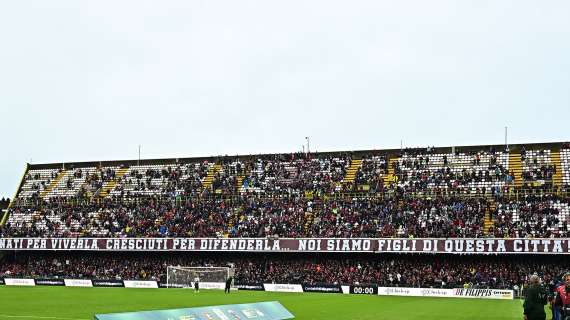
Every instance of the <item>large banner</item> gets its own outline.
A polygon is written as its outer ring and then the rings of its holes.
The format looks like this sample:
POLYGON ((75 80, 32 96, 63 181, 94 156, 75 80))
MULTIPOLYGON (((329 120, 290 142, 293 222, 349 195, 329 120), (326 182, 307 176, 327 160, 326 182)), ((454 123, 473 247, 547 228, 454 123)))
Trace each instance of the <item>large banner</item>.
POLYGON ((181 309, 161 310, 109 314, 95 314, 95 320, 166 320, 173 319, 196 320, 219 320, 242 319, 273 320, 293 319, 295 317, 277 301, 256 303, 212 306, 181 309))
POLYGON ((541 254, 570 254, 570 238, 546 239, 537 239, 451 238, 447 239, 423 238, 413 239, 405 238, 355 238, 351 239, 331 238, 292 239, 242 238, 231 239, 205 238, 0 238, 0 250, 76 250, 99 251, 231 251, 258 252, 330 252, 419 253, 487 254, 522 254, 526 253, 541 254))
MULTIPOLYGON (((514 290, 492 289, 477 289, 471 288, 467 289, 461 288, 450 289, 428 288, 390 287, 379 287, 375 284, 354 284, 349 286, 345 285, 329 284, 239 284, 235 286, 240 290, 255 290, 273 292, 287 292, 298 293, 309 292, 330 293, 364 295, 376 295, 424 297, 463 298, 486 299, 514 299, 514 290)), ((166 284, 153 281, 127 280, 106 280, 96 279, 92 280, 84 279, 20 279, 10 278, 4 279, 0 278, 0 284, 19 286, 52 285, 64 285, 67 287, 115 287, 138 288, 167 288, 166 284)), ((200 289, 224 289, 226 283, 200 283, 200 289)))

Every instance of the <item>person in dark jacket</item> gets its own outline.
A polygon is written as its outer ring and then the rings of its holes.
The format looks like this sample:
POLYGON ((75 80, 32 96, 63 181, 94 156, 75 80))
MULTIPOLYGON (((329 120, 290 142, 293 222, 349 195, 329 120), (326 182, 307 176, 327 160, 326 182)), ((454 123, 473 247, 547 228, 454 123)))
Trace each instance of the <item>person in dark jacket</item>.
POLYGON ((561 315, 558 319, 565 320, 570 318, 570 273, 567 273, 562 277, 563 283, 559 285, 556 289, 556 293, 554 301, 554 307, 558 310, 561 315))
POLYGON ((525 295, 525 300, 523 305, 524 311, 524 316, 525 320, 546 320, 546 314, 544 308, 547 302, 547 294, 546 290, 542 287, 540 283, 540 279, 538 275, 532 275, 529 282, 530 282, 525 295))
POLYGON ((230 293, 230 289, 232 281, 233 280, 231 276, 226 280, 225 287, 225 293, 230 293))

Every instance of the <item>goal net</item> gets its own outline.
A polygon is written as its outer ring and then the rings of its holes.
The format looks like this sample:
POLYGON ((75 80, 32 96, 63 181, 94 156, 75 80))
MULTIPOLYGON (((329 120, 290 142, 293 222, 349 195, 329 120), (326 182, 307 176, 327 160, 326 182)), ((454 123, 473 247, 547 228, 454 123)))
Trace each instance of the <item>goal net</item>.
POLYGON ((182 288, 189 288, 193 287, 195 281, 199 282, 201 287, 208 288, 207 284, 211 284, 211 288, 218 288, 223 289, 226 281, 230 276, 233 277, 234 273, 233 268, 227 267, 193 267, 167 266, 167 287, 182 288))

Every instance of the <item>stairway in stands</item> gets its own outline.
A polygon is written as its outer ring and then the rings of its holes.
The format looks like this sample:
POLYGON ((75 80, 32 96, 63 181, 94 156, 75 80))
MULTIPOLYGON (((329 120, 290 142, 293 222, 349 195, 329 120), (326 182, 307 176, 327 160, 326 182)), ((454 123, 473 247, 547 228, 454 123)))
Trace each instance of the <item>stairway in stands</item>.
POLYGON ((493 227, 495 222, 491 215, 492 212, 495 212, 496 208, 496 204, 494 200, 491 200, 490 203, 489 209, 485 209, 484 228, 483 232, 485 236, 491 235, 489 231, 491 227, 493 227))
POLYGON ((45 200, 47 196, 64 176, 66 175, 67 171, 68 170, 61 170, 57 175, 44 190, 40 193, 40 197, 45 200))
POLYGON ((316 200, 318 201, 313 202, 312 208, 312 212, 306 211, 305 214, 304 232, 308 237, 311 228, 314 223, 315 219, 315 217, 322 209, 322 203, 320 200, 316 200))
POLYGON ((356 177, 356 173, 357 173, 359 168, 361 167, 362 161, 361 159, 352 159, 349 167, 346 172, 346 174, 343 180, 343 183, 347 184, 349 183, 353 183, 356 177))
POLYGON ((245 175, 238 175, 237 177, 236 186, 236 190, 239 194, 239 192, 243 185, 243 181, 245 177, 245 175))
POLYGON ((129 169, 127 168, 121 168, 117 170, 116 170, 114 179, 106 182, 105 183, 102 187, 99 193, 98 197, 102 199, 108 196, 110 192, 114 189, 123 176, 127 173, 129 169))
POLYGON ((521 187, 523 184, 523 177, 522 179, 523 168, 521 160, 521 156, 520 153, 510 153, 509 156, 509 162, 508 169, 509 171, 513 176, 515 180, 515 187, 521 187))
POLYGON ((559 187, 563 185, 563 180, 562 169, 563 167, 561 161, 560 152, 558 151, 552 151, 551 154, 551 161, 554 166, 555 166, 556 170, 555 174, 553 176, 553 185, 559 187))
POLYGON ((0 226, 4 226, 8 218, 8 209, 4 210, 0 210, 2 219, 0 221, 0 226))
POLYGON ((390 184, 395 176, 394 164, 398 162, 399 158, 395 157, 394 158, 390 157, 388 160, 388 172, 384 177, 384 185, 385 187, 389 187, 390 184))
POLYGON ((215 175, 221 170, 222 166, 221 164, 214 164, 208 171, 207 175, 202 182, 203 187, 206 188, 211 188, 215 175))

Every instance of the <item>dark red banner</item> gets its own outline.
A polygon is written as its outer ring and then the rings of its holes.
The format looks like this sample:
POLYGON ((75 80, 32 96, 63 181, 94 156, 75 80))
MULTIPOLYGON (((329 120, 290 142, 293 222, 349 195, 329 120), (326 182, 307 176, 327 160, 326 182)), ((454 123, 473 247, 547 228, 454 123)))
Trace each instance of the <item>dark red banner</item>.
POLYGON ((388 252, 403 253, 444 253, 467 254, 515 254, 526 253, 549 254, 570 254, 570 239, 566 238, 554 239, 469 239, 461 238, 439 239, 411 239, 385 238, 375 239, 365 238, 343 239, 338 238, 284 239, 249 238, 98 238, 0 238, 0 250, 73 250, 102 251, 234 251, 257 252, 367 252, 382 253, 388 252))

